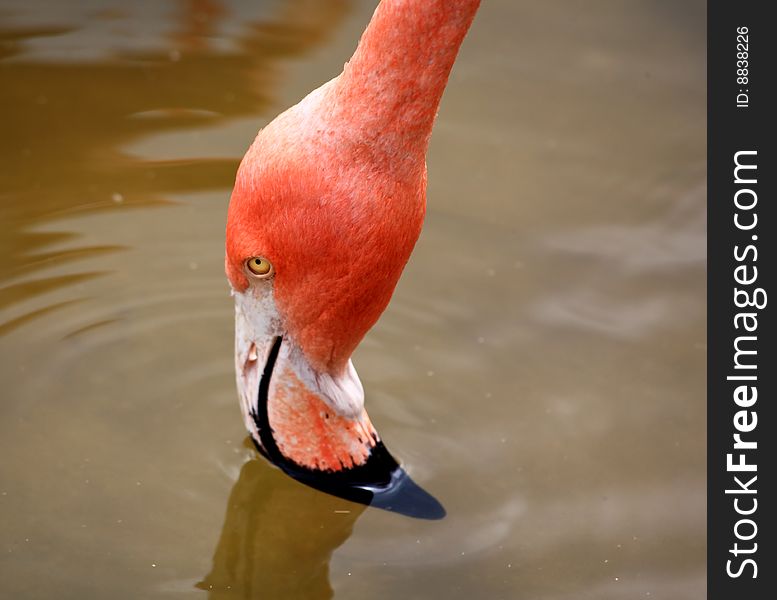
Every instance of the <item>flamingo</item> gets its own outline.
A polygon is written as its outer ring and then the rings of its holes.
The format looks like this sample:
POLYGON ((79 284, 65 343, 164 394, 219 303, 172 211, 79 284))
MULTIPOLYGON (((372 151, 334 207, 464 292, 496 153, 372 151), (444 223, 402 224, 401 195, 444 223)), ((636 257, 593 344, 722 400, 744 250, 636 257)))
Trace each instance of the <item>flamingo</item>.
POLYGON ((437 109, 458 51, 481 0, 382 0, 342 73, 275 118, 260 131, 241 162, 228 208, 225 268, 235 302, 235 359, 238 393, 245 424, 258 451, 290 475, 314 487, 368 504, 382 497, 384 509, 399 501, 397 491, 411 498, 420 516, 439 517, 445 513, 440 504, 411 481, 382 443, 364 408, 364 389, 351 360, 354 350, 387 306, 420 233, 425 213, 427 172, 425 158, 437 109))

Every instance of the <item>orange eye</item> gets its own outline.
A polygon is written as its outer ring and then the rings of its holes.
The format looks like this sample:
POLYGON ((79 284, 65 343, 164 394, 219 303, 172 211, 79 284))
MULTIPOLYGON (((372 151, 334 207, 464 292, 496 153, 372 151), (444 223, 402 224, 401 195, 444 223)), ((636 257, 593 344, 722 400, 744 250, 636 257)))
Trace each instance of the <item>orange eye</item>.
POLYGON ((249 272, 253 275, 260 278, 267 278, 273 274, 273 268, 271 263, 266 259, 262 257, 252 257, 246 261, 246 266, 249 272))

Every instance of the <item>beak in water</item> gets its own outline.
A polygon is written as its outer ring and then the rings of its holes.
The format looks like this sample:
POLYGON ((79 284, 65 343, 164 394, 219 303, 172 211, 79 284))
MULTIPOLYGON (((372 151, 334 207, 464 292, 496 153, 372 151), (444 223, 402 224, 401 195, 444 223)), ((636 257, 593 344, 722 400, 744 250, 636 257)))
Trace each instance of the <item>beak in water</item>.
POLYGON ((243 416, 257 450, 271 462, 292 477, 310 486, 340 497, 418 518, 440 519, 446 511, 438 501, 414 483, 384 446, 363 407, 363 389, 351 361, 339 377, 318 373, 308 364, 302 352, 283 330, 270 293, 260 288, 246 293, 235 292, 236 308, 236 372, 243 416))

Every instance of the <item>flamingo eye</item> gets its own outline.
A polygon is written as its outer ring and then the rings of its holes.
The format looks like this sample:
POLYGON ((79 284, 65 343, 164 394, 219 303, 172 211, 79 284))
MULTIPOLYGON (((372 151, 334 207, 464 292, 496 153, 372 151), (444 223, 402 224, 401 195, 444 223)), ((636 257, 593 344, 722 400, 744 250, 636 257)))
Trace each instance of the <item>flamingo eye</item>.
POLYGON ((251 274, 261 279, 269 278, 273 273, 273 268, 271 263, 266 259, 262 257, 251 257, 246 262, 246 267, 251 274))

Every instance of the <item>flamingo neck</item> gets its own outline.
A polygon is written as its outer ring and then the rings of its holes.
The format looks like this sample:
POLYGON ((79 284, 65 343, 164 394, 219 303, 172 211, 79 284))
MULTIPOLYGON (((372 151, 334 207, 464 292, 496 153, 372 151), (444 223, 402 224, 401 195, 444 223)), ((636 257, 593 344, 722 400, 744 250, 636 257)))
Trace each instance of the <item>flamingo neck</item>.
POLYGON ((378 150, 382 150, 395 159, 424 160, 438 106, 459 48, 479 6, 481 0, 382 0, 361 39, 355 54, 345 66, 343 74, 333 83, 331 116, 340 123, 345 123, 353 138, 378 150))

